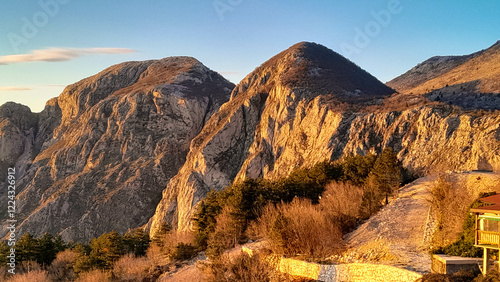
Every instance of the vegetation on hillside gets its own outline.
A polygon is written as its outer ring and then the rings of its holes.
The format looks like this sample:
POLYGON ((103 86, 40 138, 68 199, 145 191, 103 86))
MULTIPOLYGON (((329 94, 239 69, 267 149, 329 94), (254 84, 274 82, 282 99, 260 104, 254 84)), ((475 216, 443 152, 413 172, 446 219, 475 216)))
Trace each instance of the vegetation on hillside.
POLYGON ((402 180, 402 168, 391 148, 387 148, 378 156, 373 155, 348 157, 341 161, 331 162, 327 161, 321 162, 310 168, 304 168, 293 171, 288 177, 272 181, 261 179, 247 179, 240 183, 236 183, 219 192, 212 191, 199 205, 194 217, 196 243, 201 249, 205 249, 208 256, 215 259, 226 250, 251 237, 266 238, 274 247, 275 251, 290 255, 300 253, 312 256, 325 255, 324 251, 313 248, 323 248, 328 245, 335 249, 341 246, 342 233, 352 230, 361 219, 367 218, 380 209, 384 198, 388 198, 400 185, 402 180), (300 245, 313 240, 317 240, 306 251, 300 245), (334 181, 337 185, 325 194, 325 187, 334 181), (321 237, 321 233, 328 233, 334 235, 321 237), (333 238, 335 242, 320 240, 333 238))
MULTIPOLYGON (((180 267, 175 262, 189 260, 203 250, 214 262, 207 275, 216 280, 224 272, 240 282, 257 273, 266 273, 263 281, 276 274, 265 264, 256 264, 254 258, 242 256, 228 262, 221 256, 224 251, 250 239, 267 239, 274 253, 294 256, 299 254, 311 258, 322 258, 335 253, 343 248, 342 235, 353 230, 361 220, 376 212, 401 183, 401 166, 392 150, 387 148, 380 155, 352 156, 336 162, 323 161, 310 168, 297 169, 287 177, 271 181, 262 179, 247 179, 229 186, 219 192, 212 191, 199 205, 194 217, 195 232, 175 232, 165 223, 152 239, 141 229, 135 229, 121 235, 113 231, 93 239, 87 244, 65 243, 61 238, 46 234, 37 239, 26 233, 16 244, 16 262, 18 266, 18 277, 43 281, 132 281, 143 280, 152 281, 173 267, 180 267)), ((0 245, 0 262, 6 263, 10 248, 3 241, 0 245)), ((4 267, 1 271, 0 278, 5 280, 9 278, 4 267)))
MULTIPOLYGON (((479 258, 482 257, 483 253, 482 249, 474 246, 475 242, 475 217, 469 213, 470 209, 488 205, 478 200, 481 198, 489 196, 496 194, 494 191, 489 193, 481 193, 478 198, 474 201, 463 215, 465 218, 463 222, 462 229, 459 235, 457 240, 452 243, 445 246, 436 248, 431 251, 431 253, 436 254, 444 254, 454 256, 471 257, 475 257, 479 258)), ((454 208, 460 208, 455 206, 454 208)))

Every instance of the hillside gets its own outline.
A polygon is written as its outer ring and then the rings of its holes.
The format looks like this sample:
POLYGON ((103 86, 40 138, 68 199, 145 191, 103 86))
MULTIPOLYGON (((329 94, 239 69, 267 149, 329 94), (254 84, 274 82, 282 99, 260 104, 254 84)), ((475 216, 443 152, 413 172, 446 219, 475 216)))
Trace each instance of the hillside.
MULTIPOLYGON (((14 165, 18 168, 17 183, 17 217, 19 234, 29 232, 34 235, 40 235, 46 232, 63 235, 64 240, 87 240, 113 230, 121 232, 144 225, 153 214, 155 208, 161 198, 161 192, 183 163, 191 141, 200 131, 210 116, 227 100, 233 85, 192 57, 172 57, 157 61, 130 62, 113 66, 95 75, 67 87, 59 97, 48 102, 44 111, 38 115, 30 114, 29 109, 13 104, 2 105, 2 121, 1 150, 12 152, 2 156, 2 165, 14 165)), ((0 219, 5 220, 6 213, 2 213, 0 219)))
POLYGON ((341 114, 328 111, 327 103, 337 108, 344 104, 371 103, 375 100, 392 94, 393 90, 385 86, 372 76, 338 54, 320 45, 312 43, 299 43, 272 58, 246 77, 233 91, 231 98, 208 122, 204 129, 193 141, 185 164, 164 191, 162 201, 150 223, 153 231, 165 220, 183 229, 188 227, 193 205, 200 201, 212 189, 220 190, 236 179, 266 177, 270 175, 286 175, 296 167, 313 164, 333 154, 326 145, 336 134, 337 126, 341 119, 341 114))
POLYGON ((483 108, 484 109, 500 109, 500 97, 496 94, 500 94, 500 41, 499 41, 489 48, 469 55, 461 56, 456 56, 434 57, 421 63, 404 74, 388 82, 387 85, 402 93, 411 94, 425 94, 431 101, 439 101, 456 105, 464 108, 471 109, 483 108))
MULTIPOLYGON (((392 95, 394 91, 342 56, 319 44, 302 42, 278 54, 257 68, 236 87, 195 59, 188 57, 172 57, 155 61, 121 63, 67 87, 60 96, 48 101, 44 111, 35 115, 26 107, 12 103, 0 106, 0 147, 2 172, 10 165, 17 168, 18 208, 19 234, 29 232, 37 236, 47 232, 63 235, 66 240, 87 240, 112 230, 119 232, 146 225, 153 234, 164 221, 179 229, 187 229, 196 204, 211 190, 220 190, 229 184, 249 177, 274 179, 285 176, 296 168, 309 167, 323 160, 336 160, 347 155, 379 153, 386 147, 392 147, 405 168, 411 172, 422 173, 437 168, 464 170, 483 169, 500 170, 500 117, 498 112, 467 111, 437 103, 426 103, 424 97, 392 95)), ((0 220, 6 220, 4 212, 0 220)))
POLYGON ((340 78, 355 74, 367 74, 334 52, 314 44, 301 43, 279 54, 258 68, 235 87, 230 100, 210 119, 205 127, 192 143, 186 162, 163 192, 163 198, 150 222, 152 233, 165 221, 180 229, 188 229, 193 208, 211 189, 220 190, 232 182, 248 178, 275 178, 285 176, 295 168, 311 166, 320 161, 327 159, 334 160, 346 155, 380 152, 386 146, 393 147, 405 167, 414 172, 422 172, 438 166, 454 169, 496 169, 500 167, 499 157, 500 141, 498 137, 500 117, 497 113, 484 114, 458 111, 446 105, 416 103, 399 110, 390 110, 380 106, 378 111, 370 111, 369 105, 378 105, 393 92, 387 88, 383 97, 362 87, 374 81, 372 76, 364 75, 355 79, 360 85, 347 84, 340 78), (319 67, 320 61, 337 62, 319 67), (331 89, 337 84, 338 88, 347 87, 343 91, 331 89), (308 59, 322 57, 322 60, 308 59), (289 79, 295 77, 302 79, 289 79))
MULTIPOLYGON (((431 263, 428 251, 431 244, 433 235, 436 229, 430 205, 431 197, 430 192, 438 176, 434 175, 419 179, 401 188, 398 193, 397 198, 353 232, 347 236, 346 240, 350 250, 339 259, 344 262, 380 262, 422 272, 430 272, 431 263)), ((478 196, 480 192, 500 191, 500 175, 497 173, 473 172, 454 173, 448 174, 455 184, 454 189, 468 189, 469 197, 463 201, 469 206, 478 196)), ((455 222, 456 226, 460 228, 463 222, 455 222)), ((448 238, 453 242, 458 238, 448 238)))

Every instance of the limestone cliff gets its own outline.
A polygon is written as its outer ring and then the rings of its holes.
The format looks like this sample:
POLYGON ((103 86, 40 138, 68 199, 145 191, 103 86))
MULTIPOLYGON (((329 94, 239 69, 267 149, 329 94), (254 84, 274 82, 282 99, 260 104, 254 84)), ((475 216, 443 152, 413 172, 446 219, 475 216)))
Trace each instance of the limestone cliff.
MULTIPOLYGON (((387 146, 394 148, 404 166, 413 171, 423 171, 438 167, 457 170, 500 169, 500 112, 475 110, 476 103, 460 107, 460 96, 444 103, 429 93, 422 95, 398 94, 362 69, 333 51, 315 43, 299 43, 270 59, 235 86, 193 58, 175 57, 154 61, 122 63, 67 87, 60 96, 49 101, 42 113, 34 114, 26 107, 12 103, 0 106, 0 174, 5 173, 8 166, 16 166, 18 194, 17 203, 18 235, 27 232, 37 235, 47 232, 62 234, 65 239, 86 240, 112 230, 120 232, 147 224, 153 234, 165 220, 180 229, 189 228, 194 207, 212 189, 220 190, 232 182, 249 177, 275 178, 288 175, 294 168, 309 166, 326 159, 334 160, 350 154, 363 154, 380 151, 387 146)), ((492 82, 484 70, 497 63, 497 45, 462 61, 453 59, 430 62, 434 71, 422 76, 419 85, 445 75, 472 61, 478 68, 467 67, 470 73, 460 72, 481 81, 492 82)), ((492 105, 491 109, 500 108, 500 102, 487 103, 486 97, 480 105, 492 105)), ((487 83, 492 93, 500 92, 499 84, 487 83)), ((0 220, 5 220, 6 212, 1 212, 0 220)), ((0 200, 4 200, 6 193, 0 193, 0 200)))
MULTIPOLYGON (((0 149, 10 151, 1 161, 13 164, 24 154, 32 153, 22 162, 29 165, 29 169, 18 174, 18 207, 19 234, 26 232, 39 236, 45 232, 61 233, 64 239, 87 240, 111 230, 122 232, 144 225, 153 214, 156 206, 160 200, 162 191, 184 162, 191 141, 201 130, 207 121, 229 97, 234 85, 193 58, 187 57, 170 57, 162 60, 124 63, 109 68, 98 74, 67 87, 59 97, 48 102, 44 111, 38 115, 35 126, 31 122, 29 110, 22 108, 10 110, 23 118, 6 114, 8 105, 1 107, 2 120, 0 149), (2 142, 6 134, 8 142, 2 142)), ((1 213, 1 219, 5 221, 5 213, 1 213)))
POLYGON ((347 136, 342 133, 347 128, 339 127, 344 120, 343 115, 333 111, 329 108, 340 108, 347 104, 371 103, 394 92, 375 78, 345 58, 323 46, 312 43, 299 43, 272 58, 246 77, 233 91, 231 98, 208 122, 200 134, 193 141, 185 164, 163 192, 163 198, 150 224, 153 233, 163 221, 172 223, 181 229, 187 228, 192 212, 192 206, 198 202, 212 189, 220 190, 236 179, 285 175, 295 167, 313 164, 330 156, 335 149, 330 143, 347 143, 347 136))
POLYGON ((334 160, 349 154, 365 154, 369 152, 380 152, 385 146, 393 147, 405 166, 411 170, 420 171, 438 166, 453 169, 500 169, 500 115, 496 112, 484 113, 462 110, 438 103, 426 104, 423 98, 414 103, 408 98, 404 99, 406 104, 395 110, 394 97, 388 98, 392 90, 384 86, 374 78, 334 52, 312 43, 300 43, 274 57, 245 78, 233 91, 230 101, 223 105, 193 141, 186 162, 163 192, 163 197, 150 223, 151 233, 155 233, 161 222, 167 221, 180 229, 188 229, 194 207, 211 189, 220 190, 232 182, 249 177, 273 178, 288 175, 294 168, 309 166, 326 159, 334 160))

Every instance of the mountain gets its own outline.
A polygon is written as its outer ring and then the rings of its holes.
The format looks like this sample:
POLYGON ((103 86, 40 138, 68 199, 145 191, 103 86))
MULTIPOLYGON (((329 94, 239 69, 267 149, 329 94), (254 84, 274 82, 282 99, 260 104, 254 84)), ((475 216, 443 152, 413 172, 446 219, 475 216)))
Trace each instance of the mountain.
POLYGON ((237 85, 231 95, 231 100, 222 106, 193 141, 185 164, 163 192, 163 198, 150 224, 153 231, 164 221, 170 222, 182 229, 187 228, 192 211, 192 206, 198 202, 212 189, 220 190, 236 179, 252 178, 287 175, 294 167, 307 166, 334 155, 338 157, 342 154, 340 149, 335 149, 333 143, 345 143, 348 138, 344 133, 345 128, 340 125, 345 121, 342 112, 334 112, 329 108, 344 108, 362 103, 371 103, 394 92, 368 73, 340 55, 325 47, 314 43, 301 42, 275 56, 260 66, 237 85))
MULTIPOLYGON (((437 101, 429 103, 432 94, 398 94, 353 63, 325 47, 314 43, 301 42, 280 53, 261 65, 235 86, 191 57, 174 57, 158 60, 119 64, 67 87, 60 96, 49 101, 41 113, 32 113, 27 107, 10 102, 0 107, 0 172, 4 182, 7 167, 16 167, 18 237, 27 232, 37 236, 47 232, 62 235, 65 240, 87 240, 113 230, 123 233, 129 229, 144 226, 153 234, 164 221, 179 229, 189 229, 196 205, 211 189, 220 190, 232 183, 248 177, 274 179, 285 176, 297 168, 308 167, 324 160, 335 160, 348 155, 380 152, 386 147, 392 147, 405 168, 417 174, 434 169, 465 170, 483 169, 500 170, 500 112, 462 108, 437 101)), ((476 60, 486 63, 496 52, 490 48, 461 63, 454 63, 425 77, 440 77, 476 60)), ((491 97, 491 93, 466 93, 483 97, 491 97)), ((0 193, 0 201, 6 201, 7 193, 0 193)), ((5 221, 8 213, 2 212, 0 220, 5 221)))
POLYGON ((500 41, 499 41, 489 48, 469 55, 457 56, 433 57, 416 66, 404 74, 388 82, 387 85, 402 93, 423 94, 431 100, 454 104, 461 107, 469 109, 500 109, 500 87, 500 41))
POLYGON ((400 110, 394 103, 398 99, 389 96, 393 91, 347 60, 329 49, 313 43, 300 43, 274 57, 250 74, 234 89, 230 100, 222 106, 193 141, 185 163, 163 192, 163 198, 148 226, 153 235, 162 222, 168 222, 178 229, 188 229, 195 205, 212 189, 220 190, 231 183, 248 177, 273 179, 287 175, 295 168, 310 166, 325 159, 334 160, 347 155, 379 152, 385 147, 393 147, 405 167, 414 172, 422 172, 431 168, 442 167, 453 169, 500 169, 500 115, 496 113, 465 112, 440 104, 426 104, 417 98, 405 98, 400 110))
POLYGON ((29 163, 34 150, 33 144, 35 141, 35 136, 37 133, 37 126, 39 118, 39 115, 32 113, 28 107, 10 102, 0 106, 0 179, 5 179, 7 175, 8 167, 20 160, 18 170, 25 171, 27 163, 29 163))
MULTIPOLYGON (((113 230, 121 232, 144 225, 153 214, 156 206, 160 200, 162 191, 184 162, 191 141, 201 130, 208 120, 229 97, 234 85, 192 57, 173 57, 165 59, 140 62, 129 62, 113 66, 93 76, 67 87, 60 96, 49 101, 41 114, 32 114, 27 107, 10 103, 0 107, 0 152, 10 152, 2 156, 2 173, 8 165, 17 167, 17 208, 18 232, 39 235, 48 232, 55 234, 59 233, 67 240, 88 240, 103 233, 113 230)), ((0 220, 6 220, 6 213, 1 213, 0 220)))

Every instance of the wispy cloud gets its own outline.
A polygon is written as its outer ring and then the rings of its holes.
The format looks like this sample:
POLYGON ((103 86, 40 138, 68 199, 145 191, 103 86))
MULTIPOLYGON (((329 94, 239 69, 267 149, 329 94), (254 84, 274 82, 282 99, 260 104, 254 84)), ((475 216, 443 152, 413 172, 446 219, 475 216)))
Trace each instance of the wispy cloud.
POLYGON ((9 55, 0 57, 0 65, 7 65, 26 62, 57 62, 68 61, 77 58, 81 56, 95 54, 121 54, 132 53, 136 52, 135 50, 123 48, 49 48, 47 49, 39 50, 35 50, 28 54, 9 55))
POLYGON ((0 92, 6 92, 23 91, 28 91, 32 90, 32 88, 24 87, 0 87, 0 92))

